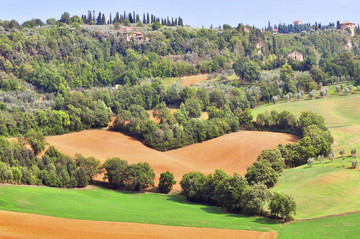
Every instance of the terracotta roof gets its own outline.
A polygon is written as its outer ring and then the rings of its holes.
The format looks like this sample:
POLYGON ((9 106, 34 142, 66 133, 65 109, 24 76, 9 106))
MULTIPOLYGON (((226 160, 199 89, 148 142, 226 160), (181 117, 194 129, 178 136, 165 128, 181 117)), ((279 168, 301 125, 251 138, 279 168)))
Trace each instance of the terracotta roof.
POLYGON ((349 24, 354 25, 356 24, 348 21, 345 22, 341 23, 341 25, 348 25, 349 24))

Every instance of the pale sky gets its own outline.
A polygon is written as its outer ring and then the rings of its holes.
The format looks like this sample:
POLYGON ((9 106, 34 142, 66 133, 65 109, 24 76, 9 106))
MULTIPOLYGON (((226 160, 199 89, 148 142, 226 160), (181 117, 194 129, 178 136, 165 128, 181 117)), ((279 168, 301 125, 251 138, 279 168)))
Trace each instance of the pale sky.
POLYGON ((107 21, 111 12, 113 16, 118 10, 121 14, 124 10, 128 13, 134 10, 139 14, 146 13, 154 14, 160 17, 174 17, 181 16, 186 24, 196 27, 208 27, 212 24, 215 27, 226 23, 232 26, 236 26, 240 23, 252 25, 259 27, 267 26, 269 20, 272 25, 281 22, 289 24, 296 20, 301 20, 305 23, 321 22, 323 24, 328 24, 329 22, 344 21, 351 21, 357 24, 360 23, 360 0, 307 0, 295 1, 281 0, 227 0, 217 1, 213 0, 203 1, 191 0, 173 1, 129 0, 125 1, 121 0, 88 0, 84 1, 72 0, 0 0, 0 19, 5 20, 16 19, 19 23, 34 18, 41 18, 44 22, 49 18, 55 17, 58 20, 63 12, 69 12, 71 16, 86 14, 88 10, 96 10, 96 16, 99 11, 105 14, 107 21))

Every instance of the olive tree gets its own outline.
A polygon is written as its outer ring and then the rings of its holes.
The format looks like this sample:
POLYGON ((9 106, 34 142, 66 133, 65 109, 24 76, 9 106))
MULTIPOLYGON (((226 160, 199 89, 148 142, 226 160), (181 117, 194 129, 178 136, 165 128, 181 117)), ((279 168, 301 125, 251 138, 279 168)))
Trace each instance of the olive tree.
POLYGON ((343 158, 345 154, 345 150, 343 149, 339 151, 339 153, 343 158))
POLYGON ((348 96, 351 92, 351 91, 347 86, 344 90, 344 91, 348 96))
POLYGON ((335 152, 331 152, 328 156, 331 162, 333 162, 335 158, 336 154, 335 156, 335 152))
POLYGON ((354 170, 357 166, 359 162, 358 159, 357 160, 356 158, 352 160, 352 167, 354 170))
POLYGON ((273 96, 272 99, 273 103, 275 104, 279 101, 279 97, 277 96, 273 96))
POLYGON ((339 95, 340 93, 342 89, 343 88, 339 85, 336 86, 336 91, 339 95))
POLYGON ((357 154, 357 150, 358 149, 354 148, 352 149, 351 150, 351 154, 354 158, 355 155, 355 159, 357 154))
POLYGON ((316 90, 313 90, 309 92, 309 97, 312 99, 314 99, 316 94, 316 90))
POLYGON ((312 157, 313 158, 309 158, 307 161, 307 163, 309 166, 311 168, 315 162, 314 158, 312 157))
POLYGON ((318 154, 317 159, 321 164, 324 157, 323 155, 319 155, 318 154))

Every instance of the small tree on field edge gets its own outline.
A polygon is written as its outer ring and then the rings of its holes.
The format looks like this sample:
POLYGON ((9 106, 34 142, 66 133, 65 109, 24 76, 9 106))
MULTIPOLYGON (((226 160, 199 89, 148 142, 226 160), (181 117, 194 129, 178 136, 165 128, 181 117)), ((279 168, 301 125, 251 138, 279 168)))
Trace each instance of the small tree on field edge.
POLYGON ((315 162, 314 158, 309 158, 307 161, 307 163, 309 166, 311 168, 315 162))
POLYGON ((160 193, 169 193, 172 189, 174 184, 176 184, 176 180, 175 182, 173 174, 168 171, 167 171, 160 174, 159 185, 158 184, 160 193))
POLYGON ((273 197, 269 205, 270 210, 272 215, 282 216, 281 217, 282 219, 286 221, 290 221, 294 219, 292 215, 291 214, 295 215, 296 213, 296 208, 297 206, 295 201, 294 198, 287 194, 274 192, 273 197))

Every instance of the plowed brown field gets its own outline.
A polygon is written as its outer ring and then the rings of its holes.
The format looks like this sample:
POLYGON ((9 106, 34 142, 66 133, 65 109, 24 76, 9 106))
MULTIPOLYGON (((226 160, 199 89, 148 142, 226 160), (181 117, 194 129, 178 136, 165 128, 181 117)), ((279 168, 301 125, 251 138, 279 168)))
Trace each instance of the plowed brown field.
POLYGON ((185 86, 189 86, 194 85, 200 82, 205 81, 209 79, 209 76, 207 75, 198 75, 194 76, 189 76, 181 78, 184 80, 181 83, 181 85, 185 86))
MULTIPOLYGON (((238 172, 243 175, 246 173, 246 169, 254 162, 263 149, 273 148, 281 143, 284 144, 297 140, 294 136, 280 133, 251 131, 241 131, 229 134, 201 143, 195 144, 178 149, 165 152, 160 152, 145 146, 138 141, 121 133, 102 130, 85 130, 87 131, 78 132, 57 136, 49 136, 46 139, 49 144, 54 146, 62 152, 70 156, 80 153, 86 156, 93 156, 104 162, 107 158, 116 157, 126 160, 130 163, 147 162, 152 166, 158 179, 160 173, 168 170, 173 173, 177 182, 179 182, 185 173, 193 171, 200 171, 204 173, 213 173, 215 169, 223 169, 228 173, 238 172)), ((175 189, 180 189, 179 184, 175 184, 175 189)))
POLYGON ((79 220, 58 218, 31 214, 2 211, 0 211, 0 238, 47 238, 58 239, 103 238, 142 238, 146 239, 171 238, 223 238, 246 238, 253 239, 257 238, 268 239, 276 238, 276 232, 264 232, 246 231, 222 229, 192 228, 143 224, 112 222, 103 222, 79 220))

